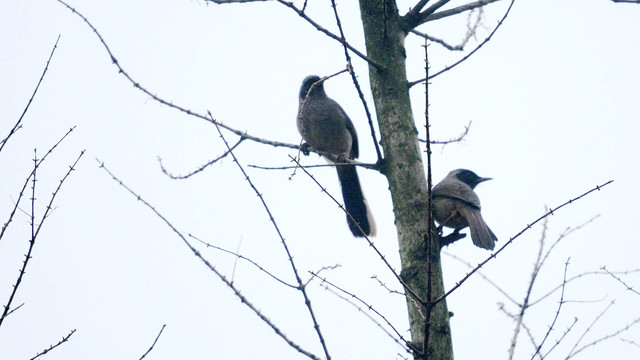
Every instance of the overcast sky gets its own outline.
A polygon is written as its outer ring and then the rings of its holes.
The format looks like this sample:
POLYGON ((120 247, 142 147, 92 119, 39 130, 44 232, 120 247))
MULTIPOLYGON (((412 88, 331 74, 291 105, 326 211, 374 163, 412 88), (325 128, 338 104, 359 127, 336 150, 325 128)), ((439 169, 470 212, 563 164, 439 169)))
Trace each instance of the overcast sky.
MULTIPOLYGON (((25 303, 0 326, 0 359, 29 359, 76 328, 69 341, 45 356, 49 359, 138 359, 149 348, 163 324, 167 325, 149 359, 303 359, 239 300, 156 215, 100 169, 97 159, 154 207, 180 231, 250 258, 289 283, 295 282, 289 262, 265 210, 235 164, 228 158, 185 180, 172 180, 162 173, 158 158, 172 174, 187 174, 222 153, 225 148, 214 125, 163 106, 134 87, 117 69, 97 37, 81 19, 55 0, 0 1, 0 138, 4 138, 24 110, 59 34, 60 40, 43 82, 19 129, 0 153, 0 223, 5 222, 32 167, 35 147, 39 158, 72 127, 76 128, 37 170, 36 215, 41 217, 59 181, 83 149, 87 151, 63 186, 38 237, 26 274, 11 307, 25 303)), ((502 244, 545 212, 545 207, 554 207, 610 179, 615 182, 549 217, 547 247, 565 231, 597 218, 556 245, 531 292, 534 301, 561 283, 568 258, 567 277, 600 270, 625 271, 640 269, 638 225, 640 130, 640 47, 639 6, 602 0, 518 1, 493 39, 462 65, 434 79, 430 87, 432 138, 445 140, 457 136, 469 122, 473 123, 463 143, 434 147, 433 174, 437 182, 452 169, 464 167, 494 179, 478 186, 484 217, 502 244)), ((125 71, 153 94, 198 113, 210 112, 220 122, 263 138, 295 144, 301 140, 295 125, 300 82, 308 74, 329 75, 346 67, 342 46, 276 2, 216 6, 193 0, 116 0, 105 2, 69 0, 96 27, 125 71)), ((373 276, 395 291, 401 288, 364 240, 352 238, 341 210, 301 171, 254 169, 247 165, 286 166, 296 151, 246 141, 234 152, 274 214, 304 280, 323 267, 341 265, 321 274, 370 304, 409 338, 405 299, 386 290, 373 276)), ((545 346, 548 350, 577 317, 578 321, 550 358, 565 358, 570 351, 620 330, 640 317, 640 298, 609 275, 588 275, 566 285, 562 310, 545 346), (590 329, 590 323, 615 301, 590 329)), ((473 277, 448 299, 456 358, 506 358, 515 323, 499 307, 515 313, 518 307, 480 276, 473 277)), ((191 239, 203 255, 294 341, 317 355, 323 354, 300 294, 276 282, 245 261, 206 247, 191 239)), ((354 306, 326 290, 316 278, 307 289, 334 359, 395 359, 408 354, 382 330, 354 306)), ((537 225, 487 265, 482 273, 518 302, 524 297, 543 228, 537 225)), ((380 173, 359 168, 361 183, 379 228, 375 243, 397 270, 400 266, 388 183, 380 173)), ((0 244, 0 304, 6 304, 28 248, 30 201, 27 193, 0 244)), ((362 162, 376 161, 363 107, 348 75, 343 74, 326 83, 326 92, 343 106, 357 127, 362 162)), ((640 355, 639 323, 618 336, 582 351, 576 359, 637 359, 640 355)), ((561 292, 556 292, 530 309, 524 320, 539 343, 555 317, 561 292)), ((348 42, 364 52, 363 34, 356 1, 341 1, 338 7, 348 42)), ((455 45, 466 33, 467 14, 422 26, 422 30, 455 45)), ((409 81, 424 77, 423 39, 411 35, 406 39, 409 81)), ((486 37, 506 11, 507 0, 487 7, 476 39, 467 44, 467 52, 486 37)), ((490 253, 464 239, 444 250, 472 264, 483 261, 490 253)), ((332 32, 336 30, 329 0, 309 2, 307 13, 332 32)), ((428 48, 433 73, 463 56, 433 44, 428 48)), ((469 270, 466 265, 444 254, 445 287, 450 288, 469 270)), ((311 172, 337 198, 341 196, 334 169, 316 168, 311 172)), ((411 88, 416 125, 423 137, 424 85, 411 88)), ((366 63, 354 56, 355 69, 373 113, 366 63)), ((519 338, 516 359, 529 359, 534 351, 524 331, 519 338)), ((640 289, 640 272, 617 275, 630 286, 640 289)), ((326 163, 314 155, 302 159, 305 164, 326 163)), ((398 1, 404 13, 414 1, 398 1)), ((238 138, 226 132, 228 142, 238 138)))

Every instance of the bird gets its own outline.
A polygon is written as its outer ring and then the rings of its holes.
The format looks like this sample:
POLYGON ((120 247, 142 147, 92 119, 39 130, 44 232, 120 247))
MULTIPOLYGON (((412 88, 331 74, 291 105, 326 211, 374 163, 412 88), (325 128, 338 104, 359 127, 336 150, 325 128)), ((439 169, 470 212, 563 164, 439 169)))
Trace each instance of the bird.
MULTIPOLYGON (((337 163, 358 158, 359 154, 358 138, 354 125, 342 107, 335 101, 327 96, 324 87, 324 79, 314 75, 309 75, 303 80, 299 93, 299 106, 297 118, 297 127, 305 143, 302 147, 304 153, 308 147, 326 153, 332 158, 324 157, 331 162, 337 163)), ((336 166, 338 177, 341 187, 345 208, 347 212, 347 223, 352 234, 356 237, 375 236, 376 231, 375 222, 363 194, 355 165, 349 164, 341 164, 336 166)))
POLYGON ((483 249, 492 250, 494 249, 497 238, 485 222, 481 214, 481 210, 480 201, 477 195, 473 190, 479 183, 490 180, 491 178, 480 177, 472 171, 465 169, 457 169, 452 171, 439 183, 432 188, 433 208, 435 220, 442 226, 453 228, 456 232, 469 226, 472 240, 475 245, 483 249))

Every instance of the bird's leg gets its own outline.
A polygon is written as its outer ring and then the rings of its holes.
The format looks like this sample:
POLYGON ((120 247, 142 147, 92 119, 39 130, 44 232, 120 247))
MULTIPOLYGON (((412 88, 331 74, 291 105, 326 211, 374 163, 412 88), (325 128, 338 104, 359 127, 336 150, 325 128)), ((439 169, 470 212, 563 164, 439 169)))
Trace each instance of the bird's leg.
POLYGON ((456 241, 466 237, 466 234, 462 233, 459 232, 459 229, 455 229, 453 232, 445 237, 441 237, 441 247, 443 246, 447 246, 451 244, 456 241))
POLYGON ((310 153, 309 147, 308 143, 304 142, 299 147, 301 152, 306 156, 308 156, 310 153))

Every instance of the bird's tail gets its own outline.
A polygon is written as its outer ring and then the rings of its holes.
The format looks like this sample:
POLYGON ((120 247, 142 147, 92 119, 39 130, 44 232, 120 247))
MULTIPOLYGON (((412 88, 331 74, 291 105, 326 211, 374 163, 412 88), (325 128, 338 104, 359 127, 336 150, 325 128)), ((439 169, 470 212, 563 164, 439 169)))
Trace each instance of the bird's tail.
POLYGON ((374 220, 368 208, 366 200, 363 195, 362 190, 356 170, 355 165, 343 165, 337 167, 337 170, 346 210, 351 216, 347 215, 347 220, 349 228, 353 235, 357 237, 370 236, 375 236, 376 229, 374 220))
POLYGON ((465 217, 468 220, 472 240, 475 245, 481 248, 492 250, 494 249, 497 238, 495 234, 491 230, 483 219, 479 210, 473 209, 474 210, 469 210, 465 217))

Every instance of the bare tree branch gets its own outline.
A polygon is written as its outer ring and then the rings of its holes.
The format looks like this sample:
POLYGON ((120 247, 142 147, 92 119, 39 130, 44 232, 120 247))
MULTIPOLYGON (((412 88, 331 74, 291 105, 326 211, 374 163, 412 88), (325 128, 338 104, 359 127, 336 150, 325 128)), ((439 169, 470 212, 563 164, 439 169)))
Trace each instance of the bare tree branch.
POLYGON ((566 279, 567 271, 569 263, 569 259, 567 259, 564 270, 563 279, 563 285, 562 289, 559 303, 554 318, 545 335, 542 341, 537 348, 535 353, 532 355, 531 360, 533 360, 540 351, 546 340, 553 329, 558 318, 563 304, 564 304, 564 294, 566 283, 566 279))
MULTIPOLYGON (((519 303, 520 311, 515 317, 516 325, 509 349, 509 360, 513 359, 519 333, 522 326, 525 312, 528 309, 529 301, 534 284, 542 264, 542 254, 546 237, 548 218, 545 218, 542 224, 542 233, 539 242, 539 248, 536 261, 534 262, 534 266, 525 296, 523 301, 520 305, 519 303)), ((566 276, 563 280, 563 290, 566 283, 566 276)), ((541 344, 536 347, 539 349, 541 344)))
POLYGON ((15 132, 21 128, 21 123, 31 104, 43 80, 46 73, 47 73, 50 62, 54 54, 58 44, 60 38, 59 34, 58 37, 50 54, 42 74, 30 99, 29 100, 22 114, 14 126, 10 131, 6 138, 0 141, 0 152, 2 150, 9 139, 15 132))
MULTIPOLYGON (((84 149, 80 154, 60 181, 56 189, 53 193, 39 224, 35 226, 35 197, 36 171, 44 159, 59 143, 49 150, 41 160, 34 157, 34 168, 31 174, 27 180, 28 184, 29 178, 33 178, 32 195, 31 200, 32 208, 30 216, 31 220, 31 238, 29 242, 29 247, 18 276, 8 300, 0 317, 0 327, 8 314, 13 300, 21 283, 31 256, 38 235, 45 221, 54 201, 62 186, 79 161, 84 154, 84 149)), ((67 136, 68 132, 63 138, 67 136)))
POLYGON ((218 277, 226 286, 230 288, 239 299, 245 305, 250 309, 279 336, 291 347, 309 358, 315 360, 321 360, 318 356, 304 349, 299 345, 288 338, 286 334, 248 300, 230 280, 220 272, 207 260, 200 253, 184 236, 181 232, 148 202, 130 188, 121 180, 114 175, 100 160, 96 159, 104 171, 115 181, 162 220, 185 244, 202 263, 218 277))
MULTIPOLYGON (((430 75, 429 79, 432 79, 447 71, 448 71, 457 66, 466 60, 475 53, 481 48, 488 42, 490 41, 493 36, 501 26, 508 16, 513 5, 516 0, 512 0, 508 7, 505 13, 501 19, 491 33, 474 49, 468 54, 453 64, 448 66, 434 74, 430 75)), ((419 83, 426 81, 426 79, 420 79, 409 83, 410 87, 419 83)))
MULTIPOLYGON (((454 138, 450 138, 449 140, 432 140, 431 139, 430 144, 442 145, 446 145, 452 143, 462 142, 467 135, 468 135, 471 123, 471 120, 465 127, 464 131, 461 134, 454 138)), ((419 137, 418 141, 421 142, 425 143, 427 141, 424 139, 420 139, 419 137)))
POLYGON ((233 152, 221 131, 218 125, 215 126, 218 131, 220 136, 237 166, 250 186, 259 198, 273 225, 279 237, 287 256, 298 284, 298 288, 303 296, 305 305, 307 308, 311 318, 313 325, 323 349, 327 360, 331 358, 323 335, 320 328, 305 287, 300 277, 296 266, 290 251, 284 237, 281 232, 264 198, 252 182, 233 152))
POLYGON ((134 80, 124 69, 119 63, 117 59, 108 46, 103 38, 95 27, 90 23, 88 19, 72 7, 61 0, 56 0, 59 2, 83 20, 83 21, 96 35, 110 57, 111 61, 117 68, 119 73, 123 75, 133 86, 159 103, 189 115, 206 121, 210 123, 215 124, 241 137, 241 138, 276 147, 285 147, 293 149, 299 149, 298 145, 291 144, 265 139, 250 135, 244 131, 238 130, 222 123, 206 114, 201 114, 188 109, 179 105, 174 104, 170 101, 165 100, 145 88, 139 83, 134 80))
MULTIPOLYGON (((316 273, 310 272, 311 275, 321 280, 322 284, 330 286, 346 296, 342 298, 357 307, 362 312, 366 315, 369 315, 360 308, 360 307, 350 301, 351 298, 365 306, 367 310, 372 312, 385 322, 402 342, 404 344, 403 347, 409 353, 409 348, 413 350, 417 350, 411 343, 410 341, 406 340, 391 322, 371 305, 366 302, 356 295, 334 284, 325 278, 320 276, 316 273)), ((392 335, 376 320, 371 317, 369 318, 374 322, 396 342, 402 345, 399 340, 392 335)), ((337 296, 341 295, 334 292, 337 296)))

